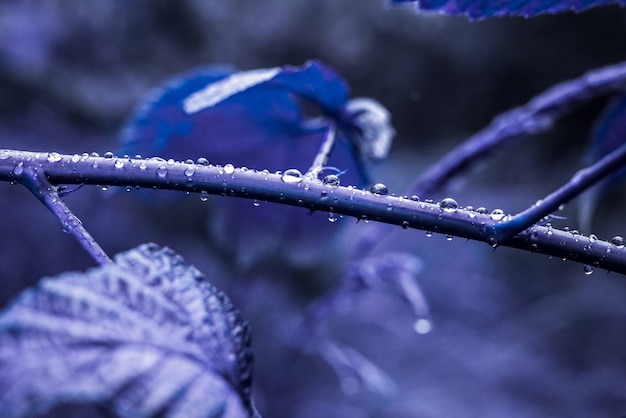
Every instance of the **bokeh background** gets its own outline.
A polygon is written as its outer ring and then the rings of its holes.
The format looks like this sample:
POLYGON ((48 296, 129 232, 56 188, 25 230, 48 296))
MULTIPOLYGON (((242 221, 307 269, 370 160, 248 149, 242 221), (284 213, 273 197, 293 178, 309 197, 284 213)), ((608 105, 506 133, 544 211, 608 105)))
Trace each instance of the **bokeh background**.
MULTIPOLYGON (((84 186, 65 200, 110 255, 150 241, 174 248, 228 294, 252 324, 257 369, 254 390, 260 412, 267 417, 547 417, 618 417, 626 413, 626 313, 624 276, 600 271, 585 276, 581 265, 505 248, 492 249, 488 245, 391 227, 383 229, 375 253, 402 251, 418 256, 424 264, 417 279, 429 304, 435 328, 424 336, 412 331, 413 316, 407 305, 387 291, 370 292, 327 318, 318 334, 359 351, 395 382, 387 391, 370 390, 348 375, 336 374, 312 346, 288 364, 286 346, 309 303, 339 285, 344 268, 361 233, 372 226, 346 218, 323 228, 311 228, 301 239, 311 244, 294 258, 288 235, 270 251, 253 253, 274 236, 262 224, 249 241, 242 230, 231 232, 245 254, 221 248, 210 213, 219 208, 225 198, 214 197, 205 205, 194 195, 172 204, 151 204, 149 196, 84 186)), ((423 170, 498 114, 525 102, 549 86, 592 69, 626 59, 626 9, 607 7, 580 14, 491 20, 469 23, 465 18, 415 14, 410 7, 389 9, 383 0, 240 0, 227 2, 214 0, 93 0, 88 2, 5 0, 0 3, 0 148, 78 153, 116 151, 120 129, 145 94, 171 76, 205 64, 230 64, 247 69, 302 63, 315 57, 338 71, 351 84, 353 95, 374 97, 392 112, 397 135, 389 160, 373 168, 374 178, 387 184, 391 192, 401 194, 423 170)), ((589 133, 608 98, 599 98, 564 119, 551 131, 509 148, 429 199, 451 195, 461 204, 518 212, 561 185, 581 166, 589 133)), ((0 183, 0 304, 5 307, 20 291, 46 276, 93 267, 93 262, 36 199, 19 186, 0 183)), ((625 233, 623 191, 615 189, 601 202, 592 230, 603 239, 625 233)), ((47 416, 108 416, 106 411, 83 405, 64 405, 47 416)), ((322 213, 307 218, 306 211, 293 209, 291 221, 327 223, 322 213)), ((553 225, 577 228, 574 203, 560 213, 568 218, 553 225)), ((254 220, 255 212, 251 201, 241 200, 238 215, 254 220)), ((220 237, 232 238, 228 229, 220 237)))

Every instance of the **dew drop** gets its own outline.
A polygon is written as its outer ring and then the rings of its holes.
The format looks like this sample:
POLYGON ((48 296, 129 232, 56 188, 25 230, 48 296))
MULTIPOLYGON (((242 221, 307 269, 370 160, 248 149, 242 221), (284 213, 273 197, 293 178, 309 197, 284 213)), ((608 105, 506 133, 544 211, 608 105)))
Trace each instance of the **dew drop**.
POLYGON ((409 227, 409 222, 407 221, 402 221, 401 226, 404 229, 408 229, 409 227))
POLYGON ((75 154, 74 154, 71 159, 71 161, 75 163, 79 162, 81 157, 79 156, 81 155, 75 154))
POLYGON ((421 318, 416 321, 415 322, 413 326, 414 330, 419 334, 427 334, 431 332, 433 327, 432 323, 429 319, 421 318))
POLYGON ((7 150, 0 150, 0 160, 4 160, 9 158, 10 156, 10 152, 7 150))
POLYGON ((417 195, 412 195, 410 198, 410 200, 417 202, 419 202, 420 199, 419 198, 417 195))
POLYGON ((589 237, 588 236, 590 242, 594 242, 598 241, 598 239, 596 235, 594 234, 590 234, 589 237))
POLYGON ((320 193, 321 198, 323 199, 327 198, 328 192, 324 190, 323 189, 320 193))
POLYGON ((125 190, 127 191, 125 192, 131 192, 132 190, 132 186, 128 185, 130 186, 126 186, 125 190))
POLYGON ((530 251, 533 252, 533 253, 538 251, 538 245, 536 243, 532 243, 530 247, 530 251))
POLYGON ((384 196, 388 194, 388 190, 387 186, 381 183, 377 183, 373 185, 372 185, 370 189, 370 191, 372 194, 384 196))
POLYGON ((106 159, 111 159, 115 156, 114 155, 111 151, 107 152, 102 156, 106 159))
POLYGON ((476 210, 477 213, 482 214, 488 214, 488 209, 484 207, 478 207, 476 210))
POLYGON ((209 164, 209 162, 206 158, 202 157, 201 157, 196 160, 196 162, 197 164, 203 166, 208 166, 209 164))
POLYGON ((17 176, 19 176, 23 173, 24 169, 23 162, 21 162, 15 166, 13 170, 13 174, 17 176))
POLYGON ((260 205, 260 201, 256 199, 254 199, 253 202, 253 206, 255 207, 259 207, 260 205))
POLYGON ((189 166, 185 169, 184 173, 186 177, 190 178, 194 175, 195 171, 195 169, 193 166, 189 166))
POLYGON ((57 162, 62 160, 62 158, 60 154, 56 152, 53 152, 48 155, 47 160, 48 161, 52 163, 57 162))
POLYGON ((170 165, 170 166, 175 164, 177 162, 173 159, 171 158, 167 160, 167 164, 170 165))
POLYGON ((142 161, 139 165, 140 170, 145 170, 147 168, 147 164, 146 163, 142 161))
POLYGON ((117 159, 114 164, 114 167, 118 169, 120 169, 124 167, 124 161, 120 159, 117 159))
POLYGON ((447 236, 446 234, 446 240, 448 241, 452 241, 453 239, 453 235, 448 234, 447 236))
POLYGON ((431 236, 432 238, 432 232, 430 231, 426 231, 426 237, 430 238, 431 236))
POLYGON ((494 209, 491 213, 490 215, 491 219, 496 220, 494 221, 499 221, 503 219, 505 215, 502 209, 494 209))
POLYGON ((107 191, 108 190, 108 186, 105 185, 101 187, 102 192, 103 191, 107 191))
POLYGON ((322 181, 324 185, 326 185, 332 187, 338 187, 340 184, 340 180, 338 176, 334 174, 330 174, 326 176, 325 176, 322 181))
POLYGON ((611 239, 611 243, 617 247, 618 248, 624 248, 625 245, 623 236, 617 235, 611 239))
POLYGON ((162 178, 166 177, 167 173, 167 168, 163 165, 162 165, 157 168, 157 175, 162 178))
POLYGON ((587 275, 591 275, 593 272, 593 267, 589 265, 584 265, 583 270, 584 274, 587 275))
POLYGON ((458 204, 455 199, 449 198, 443 198, 445 199, 441 200, 439 204, 440 208, 447 212, 454 212, 458 208, 458 204))
POLYGON ((231 164, 226 164, 223 169, 226 174, 233 174, 235 169, 235 167, 231 164))
POLYGON ((303 179, 302 173, 299 170, 295 169, 288 169, 282 174, 281 179, 284 183, 292 184, 296 184, 301 182, 303 179))
POLYGON ((202 202, 206 202, 208 199, 208 193, 205 191, 201 191, 200 195, 200 199, 202 202))
POLYGON ((338 216, 338 215, 333 212, 329 212, 328 214, 328 218, 329 222, 333 223, 336 222, 339 217, 338 216))

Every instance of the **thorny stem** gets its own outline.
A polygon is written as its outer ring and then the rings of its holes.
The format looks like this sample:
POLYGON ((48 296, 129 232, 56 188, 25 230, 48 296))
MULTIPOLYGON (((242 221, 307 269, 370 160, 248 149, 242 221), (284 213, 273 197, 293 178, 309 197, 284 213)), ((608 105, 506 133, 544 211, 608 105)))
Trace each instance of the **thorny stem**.
POLYGON ((511 110, 496 117, 486 128, 472 136, 461 145, 455 148, 422 174, 411 189, 411 194, 431 196, 436 192, 440 192, 448 181, 458 174, 501 148, 529 134, 536 134, 548 130, 556 120, 583 104, 597 97, 626 89, 626 62, 591 71, 578 78, 560 83, 535 97, 525 105, 511 110))
MULTIPOLYGON (((52 184, 79 184, 127 186, 176 190, 256 199, 296 206, 311 210, 325 211, 380 222, 456 236, 484 242, 491 244, 495 229, 500 222, 486 215, 460 209, 446 210, 437 204, 419 202, 400 197, 375 195, 369 192, 351 187, 333 187, 305 177, 298 183, 284 182, 281 175, 246 169, 225 170, 220 166, 207 166, 175 162, 167 163, 162 160, 144 160, 125 158, 110 158, 42 153, 8 150, 0 150, 0 181, 21 181, 14 171, 19 164, 38 166, 52 184), (188 174, 193 167, 193 176, 188 174)), ((626 274, 626 247, 619 247, 610 243, 543 226, 533 226, 510 238, 502 240, 498 245, 546 254, 626 274)))
POLYGON ((335 122, 330 122, 327 131, 326 135, 311 166, 305 175, 310 179, 316 179, 327 163, 335 143, 337 130, 335 122))
POLYGON ((111 264, 112 261, 85 228, 80 219, 73 214, 60 197, 55 186, 51 185, 46 176, 42 167, 27 162, 25 163, 19 163, 13 171, 16 180, 27 188, 57 217, 61 224, 64 231, 73 235, 81 245, 92 257, 98 264, 102 265, 111 264))
POLYGON ((497 242, 505 240, 530 227, 544 217, 557 210, 560 205, 566 203, 586 190, 591 186, 626 165, 626 144, 622 146, 591 166, 579 171, 571 178, 569 182, 534 205, 504 222, 494 227, 494 238, 497 242))

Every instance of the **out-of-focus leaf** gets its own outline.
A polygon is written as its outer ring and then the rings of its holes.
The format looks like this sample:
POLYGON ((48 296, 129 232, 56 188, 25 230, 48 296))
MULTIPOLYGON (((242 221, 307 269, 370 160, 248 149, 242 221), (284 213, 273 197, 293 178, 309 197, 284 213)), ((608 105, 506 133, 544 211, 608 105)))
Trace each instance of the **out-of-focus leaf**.
POLYGON ((345 178, 353 184, 363 183, 365 174, 356 151, 360 147, 362 130, 358 117, 364 110, 347 112, 349 85, 335 72, 317 61, 311 61, 301 67, 289 66, 238 72, 226 67, 211 67, 195 71, 172 80, 150 95, 131 118, 122 133, 122 153, 179 160, 207 157, 211 163, 222 164, 230 163, 257 169, 280 170, 296 168, 303 172, 308 169, 323 139, 329 122, 333 121, 339 125, 339 142, 328 164, 342 170, 349 170, 345 178), (322 120, 308 118, 303 108, 303 101, 315 107, 322 116, 322 120))
POLYGON ((67 273, 55 278, 44 279, 36 288, 24 292, 0 317, 0 401, 2 416, 21 417, 43 412, 62 402, 94 402, 108 404, 122 417, 248 417, 256 415, 251 396, 252 359, 249 328, 225 295, 206 281, 199 271, 188 265, 171 250, 148 244, 116 256, 114 265, 97 268, 86 273, 67 273))
MULTIPOLYGON (((389 113, 372 99, 349 99, 349 86, 335 71, 319 62, 311 61, 302 66, 288 66, 239 72, 223 67, 213 67, 195 71, 171 81, 149 96, 131 119, 122 134, 122 154, 180 160, 206 158, 213 164, 226 164, 273 171, 295 168, 304 173, 309 169, 331 123, 337 126, 337 140, 327 165, 343 172, 341 178, 342 184, 363 185, 368 181, 365 166, 368 160, 380 160, 386 156, 394 134, 389 113)), ((306 220, 304 210, 263 204, 257 208, 244 201, 227 199, 220 201, 211 216, 208 229, 216 245, 234 255, 240 266, 248 266, 264 254, 287 248, 298 259, 306 258, 324 248, 315 237, 326 240, 340 228, 320 216, 306 220)))
MULTIPOLYGON (((614 151, 626 142, 626 93, 614 99, 598 119, 592 133, 591 143, 584 161, 589 165, 598 161, 610 153, 614 151)), ((591 229, 592 221, 596 206, 603 194, 608 188, 613 187, 626 176, 626 168, 610 176, 594 186, 584 193, 580 198, 578 206, 579 223, 582 230, 588 233, 591 229)))
POLYGON ((421 11, 432 12, 450 15, 466 15, 472 20, 492 17, 513 16, 531 17, 543 14, 553 14, 565 12, 581 12, 594 7, 615 4, 626 5, 626 1, 622 0, 517 0, 482 0, 476 1, 468 0, 392 0, 392 3, 416 3, 416 8, 421 11))

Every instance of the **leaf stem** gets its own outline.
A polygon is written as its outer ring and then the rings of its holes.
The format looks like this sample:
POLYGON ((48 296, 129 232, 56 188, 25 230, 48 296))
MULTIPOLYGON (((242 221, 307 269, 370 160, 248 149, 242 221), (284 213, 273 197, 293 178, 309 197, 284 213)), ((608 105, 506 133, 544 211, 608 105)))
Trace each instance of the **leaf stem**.
POLYGON ((331 121, 328 126, 326 135, 311 166, 305 175, 307 177, 311 179, 317 179, 320 173, 326 165, 327 163, 335 143, 337 130, 336 123, 331 121))
POLYGON ((26 162, 22 162, 17 164, 13 171, 18 182, 30 190, 58 219, 61 224, 64 231, 73 235, 81 245, 92 257, 99 265, 105 265, 113 263, 103 250, 86 229, 78 217, 72 213, 65 203, 60 197, 55 186, 51 185, 46 177, 43 168, 37 165, 26 162))

